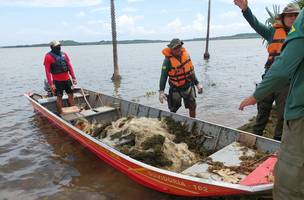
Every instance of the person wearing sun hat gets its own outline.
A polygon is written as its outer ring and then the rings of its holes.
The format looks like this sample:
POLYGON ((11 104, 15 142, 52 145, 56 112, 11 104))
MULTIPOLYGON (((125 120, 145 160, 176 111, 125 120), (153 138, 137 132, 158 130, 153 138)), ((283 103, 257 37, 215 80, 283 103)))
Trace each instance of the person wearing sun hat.
POLYGON ((196 97, 195 86, 197 87, 198 93, 202 93, 203 88, 197 79, 194 71, 194 67, 189 55, 186 50, 183 46, 184 43, 179 39, 175 38, 164 48, 162 52, 165 57, 162 67, 160 80, 159 87, 159 100, 162 104, 166 99, 168 103, 168 107, 171 112, 176 112, 181 106, 181 101, 183 98, 185 108, 189 109, 189 117, 196 117, 196 97), (165 90, 167 79, 170 87, 169 90, 169 95, 166 95, 164 91, 165 90))
POLYGON ((304 11, 302 10, 293 25, 282 48, 282 54, 276 59, 271 68, 267 73, 252 95, 244 99, 241 103, 239 109, 242 110, 247 106, 257 104, 255 103, 269 94, 269 93, 280 90, 285 87, 286 84, 290 85, 288 96, 286 102, 284 116, 285 117, 282 139, 278 155, 278 160, 275 167, 274 174, 274 179, 273 200, 304 200, 304 52, 304 11))
POLYGON ((62 111, 63 102, 62 101, 63 91, 67 92, 68 97, 68 101, 70 106, 75 106, 73 95, 72 84, 76 85, 77 83, 73 68, 70 61, 69 57, 66 53, 61 51, 61 43, 55 40, 50 42, 51 51, 46 54, 44 59, 44 63, 47 81, 53 94, 57 96, 56 102, 58 111, 61 115, 62 111), (71 80, 72 77, 72 82, 71 80))
MULTIPOLYGON (((248 5, 248 0, 234 0, 234 2, 237 6, 241 8, 244 17, 252 28, 264 39, 266 40, 268 44, 267 48, 268 54, 268 58, 266 63, 264 67, 265 69, 262 79, 270 68, 276 57, 280 55, 282 46, 292 25, 300 11, 300 7, 295 3, 288 4, 283 10, 283 12, 276 17, 275 22, 272 26, 267 26, 260 22, 258 20, 253 14, 251 10, 248 5)), ((255 124, 253 127, 253 133, 259 135, 263 135, 264 130, 268 121, 272 108, 274 101, 276 105, 277 117, 276 129, 275 129, 273 138, 277 140, 281 140, 284 118, 283 116, 285 103, 288 91, 289 86, 287 84, 286 87, 280 91, 276 91, 270 94, 263 99, 260 99, 257 105, 257 109, 258 111, 255 124)))

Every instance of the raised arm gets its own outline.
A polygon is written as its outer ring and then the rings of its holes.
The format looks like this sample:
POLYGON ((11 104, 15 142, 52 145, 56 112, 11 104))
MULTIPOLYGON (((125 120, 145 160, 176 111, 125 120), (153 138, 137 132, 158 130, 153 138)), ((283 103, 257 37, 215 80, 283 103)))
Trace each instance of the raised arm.
POLYGON ((273 27, 269 27, 259 21, 253 14, 251 10, 248 6, 248 1, 246 0, 234 0, 235 5, 237 5, 242 11, 244 17, 252 28, 263 38, 269 42, 271 42, 273 37, 274 31, 275 31, 273 27))

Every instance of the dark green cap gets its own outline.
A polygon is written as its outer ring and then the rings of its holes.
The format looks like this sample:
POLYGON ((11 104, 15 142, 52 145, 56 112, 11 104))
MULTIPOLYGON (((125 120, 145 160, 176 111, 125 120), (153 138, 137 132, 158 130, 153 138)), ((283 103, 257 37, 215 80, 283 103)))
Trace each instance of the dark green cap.
POLYGON ((172 39, 171 41, 167 46, 171 49, 173 49, 179 46, 182 46, 184 44, 180 39, 176 38, 172 39))

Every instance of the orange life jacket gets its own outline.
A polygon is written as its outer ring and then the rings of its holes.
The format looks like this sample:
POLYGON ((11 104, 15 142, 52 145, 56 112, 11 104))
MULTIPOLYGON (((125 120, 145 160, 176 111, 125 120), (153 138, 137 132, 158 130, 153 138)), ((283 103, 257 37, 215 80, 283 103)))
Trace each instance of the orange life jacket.
POLYGON ((281 51, 281 49, 285 40, 287 36, 286 30, 284 29, 283 25, 279 24, 274 24, 273 26, 275 29, 275 31, 272 43, 270 45, 269 43, 268 50, 267 48, 269 54, 268 59, 265 65, 266 68, 270 68, 274 61, 275 57, 280 55, 281 51))
POLYGON ((171 64, 172 68, 168 70, 169 81, 173 86, 178 87, 183 87, 186 83, 193 82, 193 78, 194 68, 191 60, 185 48, 181 47, 181 55, 180 62, 177 58, 172 55, 170 48, 164 48, 162 52, 164 56, 168 58, 171 64))

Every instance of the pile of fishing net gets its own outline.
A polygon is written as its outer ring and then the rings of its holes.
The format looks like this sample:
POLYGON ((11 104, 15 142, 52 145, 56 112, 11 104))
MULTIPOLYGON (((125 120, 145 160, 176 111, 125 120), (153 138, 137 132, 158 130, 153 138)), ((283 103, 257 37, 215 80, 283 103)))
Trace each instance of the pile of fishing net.
MULTIPOLYGON (((81 124, 85 124, 81 130, 99 139, 103 142, 125 154, 135 159, 156 167, 161 167, 161 168, 179 172, 187 168, 197 162, 199 158, 199 155, 189 150, 186 143, 181 141, 180 136, 173 134, 172 126, 170 126, 170 122, 153 118, 139 118, 129 117, 127 118, 121 118, 108 125, 102 125, 94 122, 91 124, 87 122, 76 122, 75 126, 79 128, 81 124), (177 137, 179 137, 179 141, 177 141, 177 137)), ((179 128, 177 132, 183 133, 185 137, 190 137, 188 132, 179 128)))

